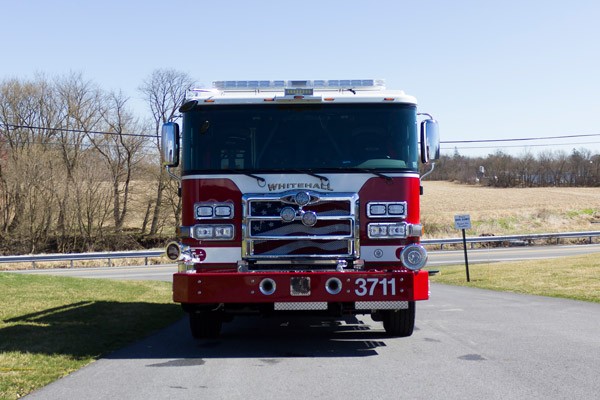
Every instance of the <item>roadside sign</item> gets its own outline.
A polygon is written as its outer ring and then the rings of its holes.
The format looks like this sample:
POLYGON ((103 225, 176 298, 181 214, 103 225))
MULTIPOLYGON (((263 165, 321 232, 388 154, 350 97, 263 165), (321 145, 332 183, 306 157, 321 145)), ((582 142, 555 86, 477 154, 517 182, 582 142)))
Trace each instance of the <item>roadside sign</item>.
POLYGON ((454 215, 455 229, 461 230, 459 229, 471 229, 471 224, 470 215, 466 214, 467 215, 454 215))
POLYGON ((469 271, 467 250, 466 235, 465 231, 468 229, 471 229, 471 224, 470 215, 466 214, 467 215, 455 215, 454 217, 455 225, 455 229, 463 231, 462 232, 463 245, 465 261, 466 273, 467 282, 470 282, 470 276, 469 271))

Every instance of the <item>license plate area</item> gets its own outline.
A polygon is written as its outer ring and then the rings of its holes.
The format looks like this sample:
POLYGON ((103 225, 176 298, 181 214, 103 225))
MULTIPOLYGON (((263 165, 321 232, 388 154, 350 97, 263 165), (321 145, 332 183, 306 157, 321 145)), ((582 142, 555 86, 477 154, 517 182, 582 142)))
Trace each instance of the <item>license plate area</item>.
POLYGON ((292 277, 290 280, 290 296, 311 296, 311 284, 310 277, 292 277))

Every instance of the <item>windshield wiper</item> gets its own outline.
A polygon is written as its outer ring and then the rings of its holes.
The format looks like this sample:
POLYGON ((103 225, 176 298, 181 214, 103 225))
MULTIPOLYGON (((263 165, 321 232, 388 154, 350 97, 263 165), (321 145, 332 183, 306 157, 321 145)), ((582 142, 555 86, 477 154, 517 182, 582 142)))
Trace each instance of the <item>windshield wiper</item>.
POLYGON ((314 173, 310 170, 292 170, 292 171, 309 175, 317 178, 323 181, 328 182, 329 180, 329 178, 325 177, 325 176, 314 173))
POLYGON ((230 169, 225 169, 221 171, 232 173, 242 174, 253 178, 257 180, 257 182, 261 187, 265 185, 267 181, 263 178, 259 176, 246 172, 240 170, 230 169))
POLYGON ((383 178, 388 182, 392 180, 392 178, 391 177, 380 172, 376 171, 372 169, 358 168, 349 168, 350 170, 362 172, 370 173, 379 177, 383 178))

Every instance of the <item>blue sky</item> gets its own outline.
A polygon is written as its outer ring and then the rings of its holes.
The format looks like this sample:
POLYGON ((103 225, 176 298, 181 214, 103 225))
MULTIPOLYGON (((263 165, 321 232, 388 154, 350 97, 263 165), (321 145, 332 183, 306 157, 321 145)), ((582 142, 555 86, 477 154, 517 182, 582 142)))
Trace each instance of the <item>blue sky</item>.
POLYGON ((285 1, 281 0, 229 1, 132 1, 2 0, 0 35, 0 79, 14 78, 31 79, 39 72, 51 77, 77 72, 108 90, 123 90, 140 116, 145 110, 136 87, 157 68, 172 68, 188 73, 207 87, 214 80, 237 79, 297 79, 384 78, 389 88, 403 90, 419 99, 420 111, 430 112, 439 120, 443 141, 540 137, 588 134, 592 137, 491 144, 445 144, 446 153, 452 153, 455 145, 462 155, 484 155, 494 152, 497 146, 505 146, 504 151, 518 155, 528 150, 532 152, 563 150, 570 153, 573 148, 587 148, 600 153, 600 5, 599 1, 509 0, 491 2, 459 0, 386 1, 324 0, 285 1))

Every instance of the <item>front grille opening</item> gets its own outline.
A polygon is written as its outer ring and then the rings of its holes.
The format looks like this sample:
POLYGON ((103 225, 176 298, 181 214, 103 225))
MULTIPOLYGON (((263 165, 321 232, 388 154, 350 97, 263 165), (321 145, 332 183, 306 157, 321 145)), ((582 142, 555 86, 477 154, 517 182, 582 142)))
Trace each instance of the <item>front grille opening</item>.
POLYGON ((273 256, 336 256, 349 255, 352 253, 351 242, 347 240, 334 240, 330 241, 326 240, 256 240, 253 244, 253 251, 252 255, 273 256))
POLYGON ((285 222, 277 220, 258 220, 250 222, 250 237, 298 237, 315 236, 330 237, 335 236, 350 237, 352 234, 352 222, 349 220, 337 220, 333 221, 329 220, 319 221, 313 226, 304 226, 301 221, 285 222))
POLYGON ((358 219, 358 195, 354 193, 324 193, 309 190, 312 201, 308 204, 301 206, 295 202, 296 195, 302 191, 297 190, 278 193, 247 194, 243 196, 244 236, 245 257, 249 259, 262 260, 284 259, 291 260, 303 259, 320 260, 334 260, 344 258, 352 258, 356 256, 358 237, 356 230, 358 219), (309 212, 314 214, 316 221, 312 225, 302 221, 302 216, 309 212), (282 212, 286 215, 290 214, 289 207, 296 211, 293 221, 283 217, 282 212))

